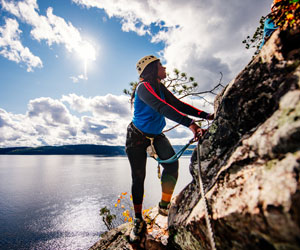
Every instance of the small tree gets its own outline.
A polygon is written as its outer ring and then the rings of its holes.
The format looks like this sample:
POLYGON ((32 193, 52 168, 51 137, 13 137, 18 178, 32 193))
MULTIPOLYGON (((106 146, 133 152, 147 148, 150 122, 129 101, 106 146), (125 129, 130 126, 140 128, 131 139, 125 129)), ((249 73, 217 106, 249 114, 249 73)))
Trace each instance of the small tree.
MULTIPOLYGON (((211 90, 205 91, 197 92, 198 87, 198 83, 195 81, 194 77, 188 77, 186 73, 182 72, 181 73, 178 69, 174 69, 172 75, 168 74, 167 72, 167 76, 162 82, 170 91, 180 99, 182 99, 188 96, 197 96, 197 97, 202 99, 209 104, 212 105, 203 95, 208 93, 213 95, 217 95, 216 91, 220 90, 221 89, 225 87, 221 84, 221 82, 223 76, 221 72, 220 71, 221 77, 219 83, 213 88, 211 90)), ((124 89, 123 92, 127 95, 132 95, 138 83, 139 82, 132 82, 128 85, 130 85, 130 89, 124 89)))
POLYGON ((105 206, 106 207, 101 208, 100 211, 100 216, 101 216, 104 223, 108 230, 110 230, 116 227, 116 223, 115 222, 116 216, 115 214, 111 214, 110 210, 105 206))
POLYGON ((259 23, 260 23, 252 37, 249 36, 248 35, 246 39, 241 42, 245 44, 245 48, 247 49, 251 49, 253 48, 257 50, 254 53, 254 55, 257 55, 259 52, 260 44, 262 43, 264 28, 264 23, 267 17, 266 16, 262 16, 260 19, 259 23))
POLYGON ((186 73, 182 72, 181 73, 178 69, 174 69, 173 73, 175 74, 171 75, 168 73, 166 78, 162 82, 168 89, 172 91, 172 93, 179 96, 179 98, 184 98, 184 97, 189 95, 197 90, 198 84, 193 77, 188 77, 186 73))

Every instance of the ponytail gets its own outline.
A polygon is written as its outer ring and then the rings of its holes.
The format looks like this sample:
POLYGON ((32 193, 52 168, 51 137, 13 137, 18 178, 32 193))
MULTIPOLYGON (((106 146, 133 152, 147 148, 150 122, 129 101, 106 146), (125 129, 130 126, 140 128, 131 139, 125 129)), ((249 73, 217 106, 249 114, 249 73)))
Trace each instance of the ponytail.
POLYGON ((132 92, 130 101, 131 105, 132 108, 133 106, 135 95, 136 89, 137 87, 140 83, 145 81, 148 82, 154 86, 154 89, 157 94, 160 95, 160 90, 158 80, 157 82, 158 76, 158 62, 160 61, 156 60, 158 61, 154 61, 147 65, 140 76, 141 80, 139 82, 135 87, 132 92))

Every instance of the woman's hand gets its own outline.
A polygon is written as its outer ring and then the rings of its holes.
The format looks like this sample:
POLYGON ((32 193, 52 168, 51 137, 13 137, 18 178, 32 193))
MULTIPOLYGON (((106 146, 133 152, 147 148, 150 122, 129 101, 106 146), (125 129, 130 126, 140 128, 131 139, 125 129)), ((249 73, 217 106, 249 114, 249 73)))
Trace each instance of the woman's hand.
POLYGON ((200 137, 202 137, 206 131, 207 130, 200 128, 194 121, 189 127, 189 129, 193 132, 194 136, 194 140, 197 141, 198 141, 200 137))
POLYGON ((214 113, 210 113, 212 114, 208 114, 206 117, 207 120, 213 120, 214 118, 214 113))

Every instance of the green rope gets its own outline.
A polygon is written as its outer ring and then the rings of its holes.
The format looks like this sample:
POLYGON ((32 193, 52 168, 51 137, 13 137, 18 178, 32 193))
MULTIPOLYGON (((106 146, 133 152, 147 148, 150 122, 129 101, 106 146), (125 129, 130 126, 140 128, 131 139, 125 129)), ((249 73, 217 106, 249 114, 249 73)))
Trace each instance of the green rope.
POLYGON ((196 141, 193 139, 192 139, 183 147, 175 154, 170 158, 165 160, 160 159, 156 154, 155 156, 157 157, 154 157, 158 163, 158 164, 167 163, 167 164, 172 163, 178 160, 182 155, 187 148, 194 142, 196 141))

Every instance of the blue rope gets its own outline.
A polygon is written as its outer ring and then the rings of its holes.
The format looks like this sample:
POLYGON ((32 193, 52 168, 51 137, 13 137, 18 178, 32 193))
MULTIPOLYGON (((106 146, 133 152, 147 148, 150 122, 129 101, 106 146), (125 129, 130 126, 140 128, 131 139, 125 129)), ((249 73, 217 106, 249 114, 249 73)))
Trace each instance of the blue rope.
POLYGON ((170 158, 165 160, 161 160, 159 157, 155 158, 156 160, 159 164, 166 163, 172 163, 178 160, 182 155, 187 148, 194 142, 195 142, 194 139, 191 139, 188 143, 175 154, 170 158))

